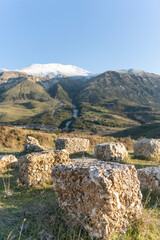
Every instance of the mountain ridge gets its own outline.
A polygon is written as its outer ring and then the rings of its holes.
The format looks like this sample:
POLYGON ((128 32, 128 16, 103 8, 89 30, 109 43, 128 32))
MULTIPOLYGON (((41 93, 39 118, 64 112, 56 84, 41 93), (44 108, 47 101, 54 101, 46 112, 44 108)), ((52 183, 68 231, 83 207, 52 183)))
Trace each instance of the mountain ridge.
POLYGON ((65 77, 59 76, 51 78, 49 77, 41 77, 17 71, 7 71, 0 74, 0 123, 21 124, 31 123, 50 124, 57 125, 61 130, 65 126, 66 122, 71 120, 73 115, 73 106, 75 105, 78 110, 78 118, 72 120, 70 126, 70 130, 75 131, 81 130, 104 134, 112 129, 112 131, 118 130, 125 128, 156 121, 160 121, 160 76, 155 74, 143 72, 143 74, 133 73, 129 73, 112 70, 92 77, 80 76, 75 76, 65 77))
MULTIPOLYGON (((86 70, 76 66, 72 65, 67 65, 56 63, 50 63, 48 64, 30 64, 32 65, 19 69, 13 70, 11 71, 22 72, 27 73, 29 75, 33 75, 41 77, 47 77, 51 78, 58 77, 63 77, 68 76, 66 77, 77 76, 83 76, 88 77, 92 76, 92 73, 86 70)), ((5 71, 9 71, 11 70, 3 69, 2 68, 1 72, 5 71)))

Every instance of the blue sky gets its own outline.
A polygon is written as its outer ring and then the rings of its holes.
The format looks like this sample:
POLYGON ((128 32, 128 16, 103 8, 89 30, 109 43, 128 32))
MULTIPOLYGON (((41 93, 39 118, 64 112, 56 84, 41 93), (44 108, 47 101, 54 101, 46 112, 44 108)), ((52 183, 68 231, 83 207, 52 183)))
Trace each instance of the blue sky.
POLYGON ((94 72, 103 72, 112 69, 136 68, 160 74, 160 0, 0 0, 0 68, 14 69, 24 67, 34 63, 58 63, 75 65, 94 72))

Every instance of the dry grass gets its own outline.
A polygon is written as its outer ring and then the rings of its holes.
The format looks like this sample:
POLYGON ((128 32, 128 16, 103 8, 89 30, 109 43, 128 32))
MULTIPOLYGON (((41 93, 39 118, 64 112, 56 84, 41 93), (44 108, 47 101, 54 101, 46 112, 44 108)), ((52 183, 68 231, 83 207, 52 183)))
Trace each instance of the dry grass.
POLYGON ((55 134, 51 133, 42 133, 44 132, 30 130, 10 127, 2 126, 0 126, 0 151, 7 152, 11 152, 22 151, 24 148, 25 140, 27 135, 33 136, 33 137, 37 138, 41 145, 42 145, 48 148, 54 148, 54 141, 55 141, 57 137, 55 134))
POLYGON ((160 238, 160 222, 159 211, 154 209, 147 209, 149 210, 144 209, 142 213, 142 216, 140 220, 136 221, 132 224, 127 232, 123 235, 119 235, 117 234, 112 237, 111 240, 159 240, 160 238))

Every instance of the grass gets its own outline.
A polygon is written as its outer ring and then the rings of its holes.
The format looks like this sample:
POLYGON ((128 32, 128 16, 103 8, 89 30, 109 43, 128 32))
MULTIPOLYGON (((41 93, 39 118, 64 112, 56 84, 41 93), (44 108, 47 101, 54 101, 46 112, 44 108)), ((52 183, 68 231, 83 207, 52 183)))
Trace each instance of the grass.
POLYGON ((54 147, 54 141, 56 140, 57 136, 53 133, 45 133, 38 131, 29 130, 25 129, 17 128, 10 127, 0 126, 0 152, 5 153, 10 153, 14 152, 14 153, 18 152, 23 151, 25 143, 26 136, 29 135, 34 137, 38 139, 39 143, 49 149, 53 149, 54 147))
POLYGON ((142 218, 138 221, 134 222, 130 227, 128 231, 123 235, 121 236, 116 234, 110 239, 113 240, 159 240, 160 236, 160 225, 159 210, 155 209, 144 209, 142 214, 142 218))
MULTIPOLYGON (((5 240, 17 239, 30 240, 50 239, 63 240, 93 240, 84 229, 79 226, 73 228, 69 218, 59 207, 57 202, 52 184, 49 184, 42 187, 32 188, 27 188, 19 182, 19 175, 18 168, 12 170, 10 169, 5 172, 0 172, 0 215, 1 213, 0 222, 0 239, 5 240)), ((131 225, 129 230, 123 235, 119 235, 115 234, 111 239, 122 240, 155 240, 160 238, 160 204, 159 200, 160 196, 157 192, 151 192, 148 196, 148 191, 143 191, 143 204, 145 207, 143 210, 142 218, 131 225)), ((129 158, 123 162, 135 164, 136 168, 152 165, 160 165, 159 163, 140 159, 135 159, 131 153, 129 158)), ((85 157, 93 157, 93 148, 87 154, 86 152, 85 157)), ((71 157, 82 157, 84 154, 75 154, 71 157)))
MULTIPOLYGON (((34 101, 35 100, 29 101, 31 100, 24 100, 22 101, 8 102, 4 102, 0 103, 0 121, 5 123, 6 122, 11 123, 20 122, 28 124, 34 121, 33 120, 33 119, 46 111, 46 109, 51 109, 49 110, 53 113, 58 107, 59 103, 57 100, 52 100, 44 102, 34 101), (27 118, 27 122, 26 120, 27 118)), ((46 123, 47 125, 47 120, 46 123)))
POLYGON ((112 136, 117 137, 123 137, 130 136, 135 139, 137 139, 141 137, 142 139, 142 137, 151 138, 159 138, 160 136, 160 122, 156 121, 158 122, 153 123, 143 124, 139 126, 125 129, 126 130, 120 130, 116 132, 113 134, 112 135, 112 136))
POLYGON ((66 92, 63 92, 62 89, 59 91, 59 95, 52 98, 43 87, 38 84, 34 82, 29 80, 25 80, 12 88, 4 92, 0 96, 0 122, 14 124, 14 125, 21 124, 25 124, 25 125, 33 123, 49 124, 54 125, 60 126, 65 121, 72 118, 72 104, 66 92), (65 100, 63 104, 63 100, 65 100))
POLYGON ((26 118, 30 118, 43 112, 47 109, 51 108, 54 110, 56 110, 59 104, 59 101, 50 97, 50 96, 43 87, 29 80, 25 80, 12 88, 4 92, 0 97, 0 121, 3 122, 13 122, 19 120, 25 120, 26 118))
POLYGON ((10 235, 10 239, 18 239, 21 233, 21 239, 26 239, 32 237, 31 239, 75 239, 90 239, 87 233, 80 228, 74 229, 71 228, 69 220, 66 214, 64 214, 58 205, 54 192, 52 185, 46 185, 44 188, 40 187, 36 189, 28 189, 18 183, 18 169, 6 173, 1 173, 0 178, 0 189, 1 187, 0 196, 0 210, 1 214, 0 223, 0 239, 6 239, 10 235), (8 174, 10 176, 12 193, 12 194, 7 195, 3 183, 2 178, 8 178, 8 174), (23 223, 23 232, 20 231, 23 223))
MULTIPOLYGON (((5 240, 17 239, 20 240, 37 240, 46 239, 50 240, 54 239, 63 240, 93 240, 84 229, 79 226, 72 227, 70 220, 66 213, 61 210, 58 205, 52 184, 48 184, 34 188, 27 188, 19 182, 19 170, 17 168, 13 170, 9 169, 5 172, 0 172, 0 239, 5 240)), ((144 207, 142 217, 140 220, 136 221, 132 224, 127 232, 123 235, 115 234, 110 240, 155 240, 160 238, 160 194, 153 192, 143 191, 143 203, 144 207)), ((0 147, 1 154, 11 153, 15 152, 17 157, 24 153, 22 152, 26 135, 31 135, 37 138, 41 144, 50 148, 54 149, 54 145, 53 141, 58 137, 54 134, 46 133, 35 131, 20 129, 16 129, 8 127, 0 127, 0 132, 1 136, 0 147), (5 142, 8 143, 10 138, 10 145, 4 148, 5 142)), ((160 162, 156 161, 139 158, 135 158, 132 151, 134 141, 130 138, 123 138, 103 137, 95 135, 61 133, 59 136, 64 137, 76 137, 89 138, 91 143, 89 152, 82 154, 73 154, 71 158, 83 157, 93 157, 93 153, 94 145, 102 142, 111 141, 120 141, 124 143, 129 150, 129 157, 124 160, 123 163, 135 164, 136 169, 149 166, 160 166, 160 162)))
MULTIPOLYGON (((40 131, 36 131, 18 128, 16 127, 12 127, 0 126, 0 152, 9 153, 15 152, 14 153, 22 151, 24 148, 25 140, 27 135, 33 136, 34 137, 38 139, 39 143, 49 149, 54 149, 54 142, 57 138, 57 135, 53 133, 45 133, 40 131)), ((129 137, 123 138, 106 137, 102 137, 97 135, 91 135, 82 133, 76 134, 78 133, 59 133, 58 136, 61 137, 74 137, 87 138, 91 141, 90 142, 91 149, 93 149, 95 145, 101 143, 109 141, 114 142, 112 141, 120 142, 124 143, 124 144, 128 150, 132 150, 133 148, 133 143, 136 142, 129 137)))

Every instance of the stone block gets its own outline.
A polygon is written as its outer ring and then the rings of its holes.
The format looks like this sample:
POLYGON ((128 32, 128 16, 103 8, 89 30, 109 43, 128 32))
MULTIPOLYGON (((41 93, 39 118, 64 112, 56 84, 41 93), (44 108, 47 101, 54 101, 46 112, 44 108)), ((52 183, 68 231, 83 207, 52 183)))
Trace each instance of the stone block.
POLYGON ((96 145, 95 148, 95 155, 94 153, 95 158, 105 161, 115 161, 119 162, 123 160, 124 158, 128 156, 128 153, 125 147, 122 143, 118 142, 119 143, 113 142, 107 142, 105 143, 96 145))
POLYGON ((47 181, 51 181, 51 170, 55 165, 60 164, 65 164, 69 162, 70 162, 69 154, 66 150, 63 150, 59 151, 53 151, 34 153, 29 154, 19 157, 19 161, 20 181, 30 186, 34 186, 38 184, 42 184, 47 181))
POLYGON ((18 162, 17 158, 13 155, 0 155, 0 169, 2 170, 8 168, 14 168, 14 167, 18 166, 18 162))
POLYGON ((152 159, 157 158, 155 159, 160 158, 160 139, 144 139, 140 141, 139 141, 134 144, 134 152, 135 156, 141 156, 147 158, 154 158, 152 159))
POLYGON ((72 222, 74 223, 78 222, 88 231, 91 237, 94 237, 106 239, 116 232, 123 233, 127 230, 131 222, 141 216, 141 201, 142 197, 140 189, 140 184, 137 175, 137 171, 133 165, 126 165, 117 163, 113 163, 95 160, 94 159, 82 161, 82 159, 78 161, 75 160, 69 164, 56 166, 53 168, 51 173, 54 183, 55 192, 60 206, 63 210, 67 212, 70 217, 72 222))
POLYGON ((25 150, 28 152, 40 152, 45 150, 45 148, 39 144, 38 140, 36 138, 29 136, 27 136, 25 143, 25 150))
POLYGON ((57 150, 66 149, 69 153, 70 154, 81 152, 88 151, 89 149, 90 142, 89 139, 75 138, 59 138, 55 141, 55 145, 57 150))
POLYGON ((137 170, 138 176, 139 182, 140 180, 141 189, 149 189, 156 190, 160 192, 160 167, 147 167, 145 168, 139 169, 137 170))

